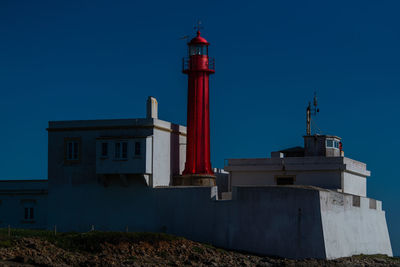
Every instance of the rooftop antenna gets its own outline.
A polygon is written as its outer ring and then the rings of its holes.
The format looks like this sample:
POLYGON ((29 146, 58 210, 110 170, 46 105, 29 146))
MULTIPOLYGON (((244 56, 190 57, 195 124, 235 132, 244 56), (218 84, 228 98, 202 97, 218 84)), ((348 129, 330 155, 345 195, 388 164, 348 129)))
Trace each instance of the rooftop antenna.
POLYGON ((314 92, 313 105, 312 107, 310 101, 307 108, 307 113, 306 111, 307 117, 306 121, 307 127, 307 135, 310 136, 311 134, 311 116, 316 116, 319 112, 319 108, 317 108, 318 102, 317 104, 317 99, 316 92, 314 92))
MULTIPOLYGON (((196 30, 197 30, 197 34, 199 34, 201 29, 203 29, 203 26, 201 26, 202 22, 199 20, 198 19, 197 24, 198 25, 194 26, 195 31, 196 30)), ((191 37, 189 35, 185 35, 181 37, 180 36, 179 40, 187 40, 191 37)))
POLYGON ((198 19, 197 24, 194 28, 196 31, 197 29, 197 34, 200 34, 200 30, 203 29, 203 26, 201 26, 202 22, 199 20, 198 19))
POLYGON ((181 37, 180 36, 179 40, 184 40, 189 39, 189 35, 185 35, 181 37))

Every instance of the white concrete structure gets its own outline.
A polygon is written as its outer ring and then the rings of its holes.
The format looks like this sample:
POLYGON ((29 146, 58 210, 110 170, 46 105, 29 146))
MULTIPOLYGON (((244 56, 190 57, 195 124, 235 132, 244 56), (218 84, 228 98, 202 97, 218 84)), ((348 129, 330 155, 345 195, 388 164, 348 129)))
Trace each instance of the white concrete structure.
POLYGON ((157 98, 152 97, 148 97, 147 102, 147 118, 153 118, 158 119, 158 103, 156 99, 157 98))
POLYGON ((227 159, 228 164, 224 169, 230 173, 229 186, 230 190, 236 186, 255 186, 291 184, 296 185, 310 185, 355 195, 366 196, 366 178, 371 174, 366 168, 366 164, 344 157, 273 157, 271 158, 247 159, 227 159))
MULTIPOLYGON (((180 174, 183 170, 185 159, 186 131, 185 127, 150 117, 142 119, 100 120, 86 121, 65 121, 49 122, 49 155, 48 173, 50 186, 89 184, 94 181, 98 181, 105 185, 116 179, 125 185, 129 179, 138 179, 152 187, 170 185, 172 176, 180 174)), ((154 116, 153 112, 149 111, 148 116, 154 116)), ((152 105, 147 106, 152 109, 152 105)))
POLYGON ((359 254, 392 254, 384 213, 381 209, 381 203, 377 201, 376 209, 370 205, 370 199, 339 193, 314 187, 300 186, 268 186, 234 187, 231 200, 218 200, 215 187, 171 187, 151 188, 133 182, 125 188, 115 184, 105 188, 93 183, 77 187, 66 186, 63 190, 58 190, 57 197, 50 202, 52 212, 50 217, 49 226, 56 225, 60 231, 88 231, 93 224, 97 230, 105 230, 124 231, 127 226, 130 231, 145 231, 166 232, 220 247, 265 255, 272 255, 290 258, 322 258, 331 259, 359 254), (74 199, 70 201, 64 200, 74 194, 74 199))
MULTIPOLYGON (((277 191, 279 187, 285 187, 289 186, 295 190, 300 190, 305 186, 313 186, 319 195, 318 202, 314 208, 320 212, 320 229, 325 251, 325 257, 329 259, 360 254, 383 254, 392 255, 392 251, 384 212, 380 201, 367 198, 367 178, 371 174, 366 168, 366 164, 344 157, 340 138, 336 136, 315 135, 313 136, 304 136, 305 148, 297 147, 271 153, 271 158, 236 159, 228 159, 225 168, 229 173, 229 191, 222 194, 223 198, 228 199, 233 198, 232 194, 237 188, 242 186, 253 187, 274 186, 277 191)), ((301 197, 297 199, 296 205, 301 205, 306 199, 301 197)), ((295 230, 294 225, 286 229, 287 231, 295 230)), ((299 207, 299 214, 304 212, 299 207)), ((280 198, 275 200, 281 202, 280 198)))
POLYGON ((47 216, 48 212, 47 203, 47 196, 48 192, 47 187, 47 180, 0 180, 0 227, 4 228, 9 226, 15 228, 47 228, 47 216))
POLYGON ((220 247, 267 255, 272 255, 290 258, 315 258, 330 259, 358 254, 383 254, 392 255, 392 251, 381 201, 366 198, 366 179, 370 174, 365 164, 343 157, 339 144, 340 138, 332 136, 305 136, 305 149, 300 147, 274 152, 269 159, 229 159, 226 168, 229 173, 229 184, 226 171, 214 169, 219 187, 179 186, 170 186, 175 175, 181 174, 185 161, 186 131, 185 127, 157 119, 157 101, 153 98, 148 99, 147 118, 115 120, 65 121, 49 122, 48 135, 49 146, 48 161, 48 193, 46 181, 36 182, 0 182, 0 205, 2 226, 42 228, 52 229, 57 226, 58 231, 88 231, 94 226, 96 230, 137 231, 166 232, 220 247), (28 222, 22 216, 28 217, 28 222))
POLYGON ((370 172, 366 168, 366 164, 345 157, 342 148, 341 140, 338 136, 318 135, 304 136, 304 148, 297 147, 271 153, 271 158, 245 159, 228 159, 228 163, 224 170, 229 171, 229 188, 231 192, 233 186, 238 186, 287 185, 310 185, 333 190, 344 193, 357 195, 365 197, 367 193, 366 184, 366 179, 370 176, 370 172))
POLYGON ((339 193, 334 193, 330 191, 320 191, 320 203, 322 230, 324 237, 326 256, 329 259, 362 254, 385 254, 393 257, 389 235, 386 222, 385 213, 382 209, 382 202, 369 198, 339 193))

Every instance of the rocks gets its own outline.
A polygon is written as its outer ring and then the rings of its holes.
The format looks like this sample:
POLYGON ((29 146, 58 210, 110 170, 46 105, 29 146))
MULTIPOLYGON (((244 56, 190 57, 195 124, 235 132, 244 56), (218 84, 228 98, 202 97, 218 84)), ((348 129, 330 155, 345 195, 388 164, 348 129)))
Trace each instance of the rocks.
POLYGON ((283 259, 274 257, 263 257, 224 250, 205 244, 198 243, 184 239, 135 241, 124 239, 100 242, 99 247, 88 251, 60 248, 56 243, 38 238, 20 238, 13 240, 14 246, 0 248, 0 266, 322 266, 400 266, 400 259, 378 255, 372 256, 357 256, 329 261, 312 259, 300 260, 283 259))

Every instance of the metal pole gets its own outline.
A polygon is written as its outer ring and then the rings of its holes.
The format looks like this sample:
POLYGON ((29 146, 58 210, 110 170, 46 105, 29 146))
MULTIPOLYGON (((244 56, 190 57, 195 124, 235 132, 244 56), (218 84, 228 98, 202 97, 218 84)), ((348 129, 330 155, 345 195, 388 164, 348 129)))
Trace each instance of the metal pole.
POLYGON ((310 136, 311 134, 311 106, 310 102, 307 108, 306 117, 306 123, 307 127, 306 132, 307 130, 307 135, 310 136))

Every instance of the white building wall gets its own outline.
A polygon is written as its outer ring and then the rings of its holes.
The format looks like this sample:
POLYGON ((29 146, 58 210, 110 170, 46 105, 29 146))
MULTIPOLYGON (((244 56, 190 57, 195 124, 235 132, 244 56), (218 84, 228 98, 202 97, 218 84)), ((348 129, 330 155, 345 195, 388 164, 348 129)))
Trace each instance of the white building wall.
POLYGON ((274 177, 274 173, 263 172, 259 171, 249 172, 233 171, 235 172, 231 172, 231 185, 230 189, 232 190, 234 186, 244 186, 249 185, 253 186, 274 185, 276 184, 274 177))
POLYGON ((276 177, 287 176, 295 176, 294 185, 311 185, 329 189, 341 189, 341 175, 340 171, 308 171, 310 172, 304 171, 299 172, 297 171, 231 171, 231 183, 232 187, 235 186, 247 186, 245 185, 255 186, 276 185, 276 177))
POLYGON ((350 197, 343 194, 306 187, 238 187, 234 189, 232 200, 216 200, 216 187, 178 187, 152 188, 133 183, 126 187, 111 185, 106 188, 95 185, 87 185, 76 187, 57 187, 57 197, 51 203, 51 217, 49 228, 56 224, 60 231, 88 231, 93 224, 97 230, 106 230, 123 231, 128 227, 129 231, 142 231, 165 232, 229 249, 240 250, 265 255, 274 255, 290 258, 333 258, 355 254, 372 254, 381 253, 391 255, 390 241, 388 237, 384 213, 380 209, 379 201, 376 209, 363 208, 366 200, 369 204, 369 199, 363 198, 360 208, 353 214, 353 208, 346 204, 340 204, 343 198, 350 197))
POLYGON ((150 136, 145 139, 145 154, 146 168, 145 172, 152 175, 153 173, 153 136, 150 136))
POLYGON ((9 226, 12 228, 45 229, 47 226, 48 205, 47 194, 47 180, 35 180, 31 181, 25 180, 19 180, 15 181, 0 181, 0 227, 5 228, 9 226), (25 219, 25 208, 33 208, 33 218, 25 219))
POLYGON ((367 193, 367 178, 361 176, 346 172, 343 172, 343 192, 345 193, 357 195, 366 197, 367 193))
POLYGON ((186 159, 186 135, 180 135, 179 138, 179 174, 182 174, 183 170, 184 171, 186 159))
POLYGON ((230 189, 234 186, 253 186, 276 185, 276 177, 286 177, 290 176, 294 177, 294 185, 311 185, 327 189, 338 190, 346 193, 366 196, 366 177, 370 176, 370 172, 366 168, 366 164, 348 158, 338 157, 290 157, 286 158, 274 157, 275 158, 243 159, 228 159, 228 165, 224 168, 230 172, 230 189))
POLYGON ((331 192, 326 192, 320 191, 321 207, 321 216, 325 242, 326 258, 331 259, 362 254, 384 254, 392 256, 392 250, 385 217, 385 212, 381 210, 381 204, 377 204, 376 209, 370 207, 370 202, 376 202, 373 200, 359 196, 359 200, 354 196, 331 192), (353 207, 353 200, 356 205, 353 207))
POLYGON ((129 180, 127 185, 121 186, 117 180, 105 187, 98 184, 88 184, 77 186, 66 185, 54 187, 49 195, 49 219, 48 228, 52 229, 56 224, 59 231, 73 231, 86 232, 90 230, 93 224, 95 230, 108 231, 126 231, 126 226, 130 232, 139 231, 157 231, 157 221, 155 217, 154 204, 153 189, 137 180, 129 180))
POLYGON ((155 129, 153 137, 154 146, 153 163, 153 187, 160 186, 166 186, 170 185, 171 181, 171 175, 172 166, 171 159, 172 161, 171 154, 172 154, 171 147, 171 133, 155 129))
POLYGON ((186 145, 186 128, 157 119, 130 119, 126 120, 82 121, 50 122, 49 135, 49 156, 48 173, 50 186, 60 184, 67 184, 78 185, 98 182, 99 175, 116 174, 135 174, 144 175, 150 186, 163 186, 171 184, 171 177, 182 172, 185 159, 186 145), (76 138, 80 140, 81 146, 81 154, 79 162, 70 164, 65 162, 64 154, 65 148, 65 138, 76 138), (114 143, 118 140, 129 142, 129 156, 127 160, 114 160, 114 143), (109 150, 109 157, 105 159, 100 156, 102 139, 108 139, 110 143, 109 150), (138 157, 134 155, 134 144, 138 139, 141 143, 142 156, 138 157))
POLYGON ((141 138, 116 138, 98 139, 96 142, 96 174, 151 174, 151 160, 146 160, 150 157, 147 156, 148 152, 151 155, 152 150, 151 141, 149 146, 147 140, 146 136, 141 138), (127 152, 127 159, 115 159, 115 142, 127 142, 128 151, 127 152), (106 157, 102 156, 102 144, 107 142, 108 146, 108 154, 106 157), (135 154, 135 147, 136 143, 140 143, 140 154, 138 155, 135 154))
POLYGON ((154 144, 153 173, 153 186, 167 186, 172 184, 172 177, 181 174, 184 168, 186 153, 186 128, 178 125, 172 125, 166 122, 158 121, 157 122, 161 126, 165 124, 165 127, 170 127, 172 131, 167 131, 156 128, 154 130, 153 140, 154 144))

